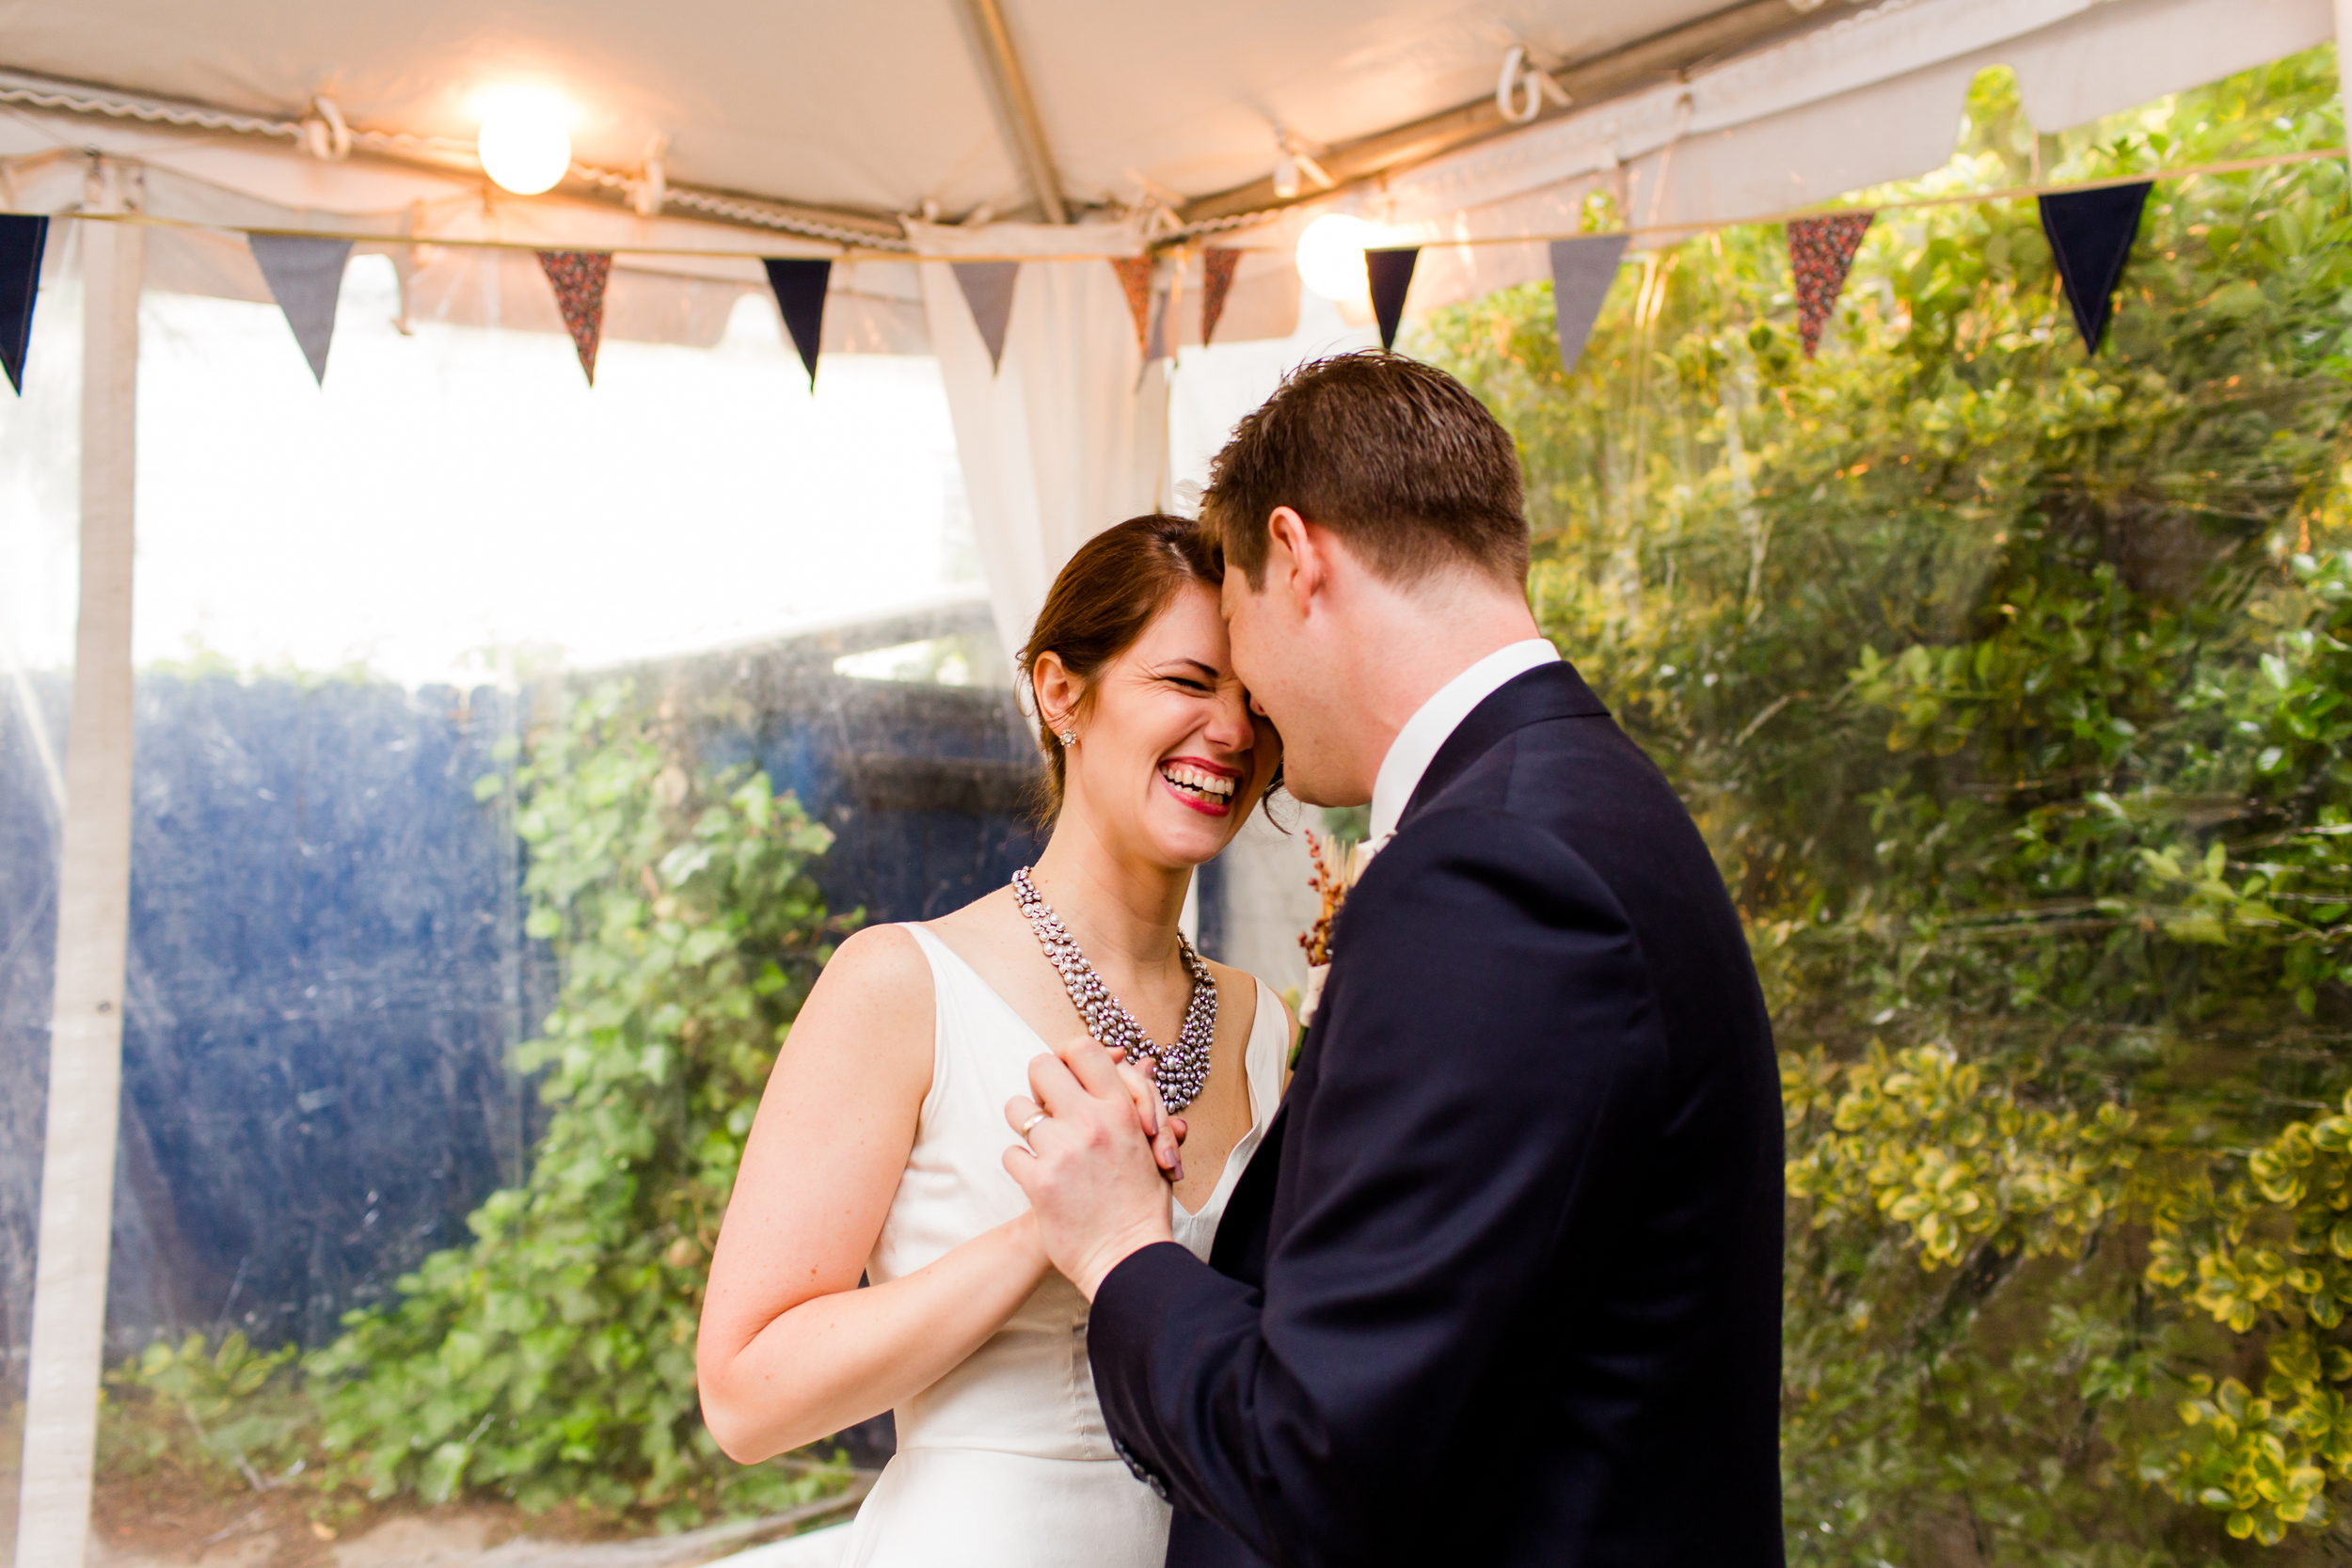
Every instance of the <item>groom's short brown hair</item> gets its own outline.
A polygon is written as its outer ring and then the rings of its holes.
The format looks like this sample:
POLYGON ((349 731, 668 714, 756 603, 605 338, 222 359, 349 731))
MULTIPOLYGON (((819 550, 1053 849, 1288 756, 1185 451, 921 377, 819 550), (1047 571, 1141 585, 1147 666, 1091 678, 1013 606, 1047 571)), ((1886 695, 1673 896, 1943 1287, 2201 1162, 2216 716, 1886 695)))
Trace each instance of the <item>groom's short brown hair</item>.
POLYGON ((1309 363, 1293 372, 1264 404, 1244 419, 1211 466, 1211 482, 1202 498, 1202 523, 1255 590, 1263 587, 1272 512, 1282 505, 1340 536, 1373 570, 1391 581, 1409 582, 1447 567, 1466 567, 1524 585, 1530 555, 1518 456, 1513 438, 1468 388, 1442 371, 1394 354, 1365 350, 1309 363))

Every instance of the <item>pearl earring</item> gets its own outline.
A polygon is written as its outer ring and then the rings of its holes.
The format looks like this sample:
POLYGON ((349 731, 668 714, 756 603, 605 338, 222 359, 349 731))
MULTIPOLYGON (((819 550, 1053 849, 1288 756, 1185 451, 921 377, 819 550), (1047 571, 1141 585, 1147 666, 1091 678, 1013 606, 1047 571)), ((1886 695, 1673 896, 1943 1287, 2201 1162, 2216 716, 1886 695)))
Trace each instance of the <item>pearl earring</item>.
POLYGON ((1057 732, 1058 738, 1066 749, 1074 746, 1077 737, 1075 728, 1066 728, 1057 732))

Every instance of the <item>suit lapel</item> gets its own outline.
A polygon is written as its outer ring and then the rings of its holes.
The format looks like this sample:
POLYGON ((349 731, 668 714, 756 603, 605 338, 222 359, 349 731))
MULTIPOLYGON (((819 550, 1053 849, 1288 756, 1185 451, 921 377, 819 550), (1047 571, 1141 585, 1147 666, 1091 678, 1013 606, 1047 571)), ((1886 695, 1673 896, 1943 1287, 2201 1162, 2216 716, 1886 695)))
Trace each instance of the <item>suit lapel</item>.
POLYGON ((1532 724, 1563 718, 1607 717, 1610 711, 1592 691, 1572 665, 1565 659, 1520 673, 1489 695, 1455 727, 1423 773, 1399 819, 1400 829, 1479 757, 1518 730, 1532 724))
MULTIPOLYGON (((1309 1031, 1295 1077, 1231 1197, 1213 1243, 1211 1262, 1219 1272, 1253 1287, 1262 1287, 1289 1120, 1312 1097, 1328 1014, 1339 977, 1335 973, 1327 981, 1323 1006, 1309 1031)), ((1488 696, 1453 732, 1424 773, 1401 819, 1406 822, 1479 756, 1519 728, 1558 718, 1607 716, 1608 711, 1571 666, 1565 661, 1523 673, 1488 696)))
POLYGON ((1288 1096, 1275 1113, 1227 1203, 1213 1239, 1210 1262, 1218 1272, 1257 1289, 1263 1286, 1276 1187, 1289 1104, 1288 1096))

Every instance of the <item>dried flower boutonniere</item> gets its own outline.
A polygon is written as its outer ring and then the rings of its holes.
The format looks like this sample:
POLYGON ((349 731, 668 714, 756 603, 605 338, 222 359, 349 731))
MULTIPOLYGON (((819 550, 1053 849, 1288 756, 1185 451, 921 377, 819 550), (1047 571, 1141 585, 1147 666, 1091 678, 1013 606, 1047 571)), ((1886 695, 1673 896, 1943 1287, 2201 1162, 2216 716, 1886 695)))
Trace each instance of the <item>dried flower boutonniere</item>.
POLYGON ((1361 845, 1342 850, 1336 841, 1320 840, 1311 829, 1305 832, 1313 867, 1308 884, 1320 895, 1321 911, 1311 927, 1297 939, 1310 963, 1307 991, 1298 1007, 1299 1033, 1291 1052, 1294 1068, 1308 1027, 1313 1018, 1332 958, 1332 935, 1337 916, 1362 863, 1361 845))

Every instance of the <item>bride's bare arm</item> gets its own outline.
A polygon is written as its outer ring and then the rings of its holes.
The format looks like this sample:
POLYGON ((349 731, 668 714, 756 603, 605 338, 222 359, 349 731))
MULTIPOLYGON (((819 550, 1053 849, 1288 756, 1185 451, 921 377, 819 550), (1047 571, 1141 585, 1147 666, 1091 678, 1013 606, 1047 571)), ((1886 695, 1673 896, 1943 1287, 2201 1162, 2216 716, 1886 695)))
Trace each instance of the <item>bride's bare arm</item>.
POLYGON ((856 934, 841 946, 803 1006, 763 1096, 714 1255, 696 1354, 701 1402, 708 1431, 729 1457, 749 1464, 818 1439, 891 1408, 952 1369, 993 1334, 1035 1287, 1048 1266, 1028 1214, 962 1243, 923 1270, 889 1283, 860 1290, 860 1278, 910 1154, 931 1073, 934 1006, 930 965, 907 933, 885 926, 856 934))

